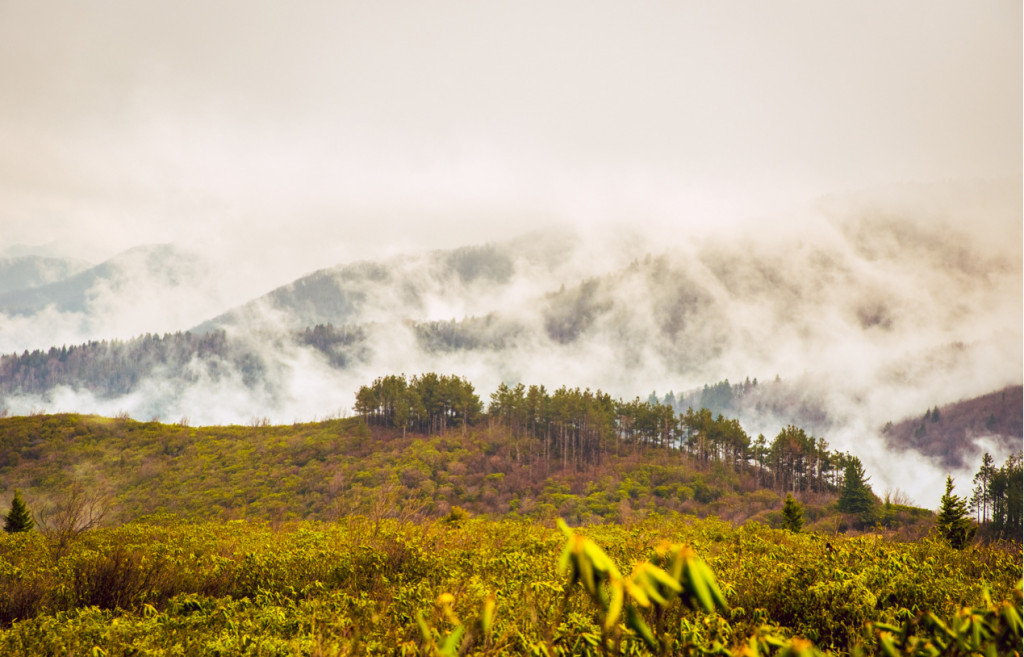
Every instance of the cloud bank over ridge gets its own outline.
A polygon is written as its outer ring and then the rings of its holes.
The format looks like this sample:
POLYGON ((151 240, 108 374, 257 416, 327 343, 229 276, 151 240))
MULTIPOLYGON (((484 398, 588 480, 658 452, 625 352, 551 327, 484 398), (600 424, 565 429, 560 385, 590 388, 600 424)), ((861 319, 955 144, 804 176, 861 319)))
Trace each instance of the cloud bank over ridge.
MULTIPOLYGON (((639 231, 623 241, 622 234, 535 233, 521 240, 409 254, 322 269, 198 326, 198 332, 222 329, 242 359, 218 355, 188 363, 184 374, 153 370, 126 394, 103 395, 66 385, 41 395, 13 395, 4 402, 15 413, 42 408, 189 419, 193 423, 244 423, 260 416, 282 423, 350 412, 355 388, 383 374, 434 371, 467 376, 485 398, 501 381, 600 388, 621 397, 687 390, 720 380, 779 377, 828 414, 826 436, 835 446, 855 452, 884 482, 900 482, 903 463, 889 456, 877 432, 883 423, 1022 381, 1020 209, 1019 184, 900 187, 878 196, 823 200, 809 216, 771 229, 759 225, 653 238, 639 231), (320 323, 349 331, 317 343, 300 332, 320 323), (240 369, 255 358, 258 376, 240 369)), ((776 432, 785 417, 745 418, 748 431, 776 432)), ((104 303, 101 313, 118 316, 118 309, 104 303)), ((134 299, 122 299, 123 312, 130 314, 134 299)), ((939 484, 923 480, 915 494, 939 484)), ((194 280, 183 275, 181 290, 194 280)))

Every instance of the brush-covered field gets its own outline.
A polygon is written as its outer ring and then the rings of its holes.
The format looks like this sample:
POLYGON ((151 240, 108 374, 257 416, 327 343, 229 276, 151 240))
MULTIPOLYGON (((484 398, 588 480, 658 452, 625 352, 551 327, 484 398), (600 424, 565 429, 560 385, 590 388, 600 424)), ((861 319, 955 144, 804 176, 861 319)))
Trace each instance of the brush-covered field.
POLYGON ((116 527, 91 530, 63 542, 41 532, 3 534, 0 543, 0 655, 408 655, 801 654, 1020 655, 1022 555, 1018 546, 984 545, 957 552, 936 538, 904 543, 877 536, 829 536, 772 529, 754 521, 741 525, 680 515, 654 516, 632 525, 604 524, 569 528, 535 521, 472 518, 458 508, 443 519, 416 523, 349 517, 331 523, 303 522, 271 524, 248 521, 187 523, 170 516, 152 516, 116 527))

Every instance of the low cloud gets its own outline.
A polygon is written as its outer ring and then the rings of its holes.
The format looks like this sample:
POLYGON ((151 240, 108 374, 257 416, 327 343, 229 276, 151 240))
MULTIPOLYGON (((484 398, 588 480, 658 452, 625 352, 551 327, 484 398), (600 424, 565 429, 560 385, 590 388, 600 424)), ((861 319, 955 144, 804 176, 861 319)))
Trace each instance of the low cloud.
MULTIPOLYGON (((828 415, 825 437, 833 446, 860 455, 878 489, 902 488, 925 506, 937 502, 945 472, 919 454, 892 455, 878 434, 883 423, 1022 381, 1020 185, 992 185, 899 187, 874 195, 826 199, 813 210, 779 224, 738 223, 701 232, 607 228, 586 233, 540 232, 523 239, 449 251, 423 251, 325 270, 204 327, 226 326, 232 345, 259 360, 259 381, 248 380, 230 363, 195 362, 190 376, 163 379, 157 371, 126 395, 109 399, 64 387, 41 396, 13 395, 3 401, 11 412, 73 410, 208 423, 245 423, 256 417, 285 422, 350 413, 356 388, 384 374, 434 371, 467 376, 484 399, 502 382, 597 388, 621 397, 690 390, 722 379, 781 378, 793 393, 828 415), (295 331, 342 316, 355 332, 327 351, 297 342, 295 331), (424 342, 425 326, 433 326, 435 338, 424 342), (337 316, 339 298, 352 302, 337 316)), ((180 311, 196 278, 181 277, 181 287, 151 295, 121 295, 128 287, 102 287, 90 295, 90 313, 62 316, 51 308, 32 318, 5 317, 12 342, 33 326, 50 326, 42 340, 68 343, 76 330, 154 330, 157 317, 179 326, 196 315, 180 311), (175 312, 160 311, 168 300, 175 312)), ((790 419, 770 415, 745 417, 748 430, 772 435, 790 419)))

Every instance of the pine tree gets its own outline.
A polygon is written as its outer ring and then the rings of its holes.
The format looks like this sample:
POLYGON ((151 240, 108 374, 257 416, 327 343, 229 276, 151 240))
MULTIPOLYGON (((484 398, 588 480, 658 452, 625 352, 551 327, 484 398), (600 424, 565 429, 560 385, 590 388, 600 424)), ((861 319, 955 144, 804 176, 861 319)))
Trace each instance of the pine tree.
POLYGON ((801 530, 803 522, 803 512, 802 505, 793 498, 791 494, 787 493, 782 513, 783 515, 783 528, 797 533, 801 530))
POLYGON ((979 524, 988 522, 992 498, 991 493, 991 483, 996 471, 993 458, 987 451, 983 456, 981 466, 973 480, 974 486, 971 504, 976 510, 979 524))
POLYGON ((1024 530, 1024 472, 1024 454, 1019 452, 1008 457, 1003 467, 994 469, 990 487, 992 506, 991 525, 995 535, 1004 538, 1018 540, 1024 530))
POLYGON ((940 503, 940 511, 937 521, 937 525, 942 535, 954 549, 962 550, 969 544, 975 533, 976 527, 969 521, 966 502, 958 496, 953 494, 953 481, 951 476, 947 476, 945 493, 942 497, 940 503))
POLYGON ((25 504, 20 495, 20 492, 16 490, 11 505, 10 511, 5 517, 4 531, 8 533, 23 532, 29 532, 34 526, 34 522, 25 504))
POLYGON ((838 508, 843 513, 856 515, 862 525, 870 524, 875 519, 875 498, 867 482, 869 478, 865 476, 864 470, 859 458, 853 456, 848 458, 844 475, 843 484, 838 502, 838 508))

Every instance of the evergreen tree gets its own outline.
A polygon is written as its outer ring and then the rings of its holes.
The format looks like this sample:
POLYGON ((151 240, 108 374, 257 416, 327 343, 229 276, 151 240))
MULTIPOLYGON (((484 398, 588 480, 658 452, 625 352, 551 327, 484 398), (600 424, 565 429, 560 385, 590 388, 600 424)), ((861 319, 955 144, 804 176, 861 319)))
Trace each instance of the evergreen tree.
POLYGON ((1024 454, 1019 452, 1008 457, 1003 467, 994 469, 991 482, 990 494, 992 503, 991 526, 997 536, 1013 540, 1020 540, 1024 525, 1022 509, 1024 502, 1024 454))
POLYGON ((11 505, 10 511, 5 517, 5 522, 4 529, 7 533, 24 532, 30 531, 34 526, 34 522, 20 494, 16 489, 11 505))
POLYGON ((940 512, 937 521, 937 525, 942 535, 954 549, 962 550, 969 544, 975 533, 976 527, 969 521, 966 502, 958 496, 953 494, 953 481, 951 476, 947 476, 945 493, 940 502, 940 512))
POLYGON ((864 469, 858 457, 850 456, 847 461, 844 475, 843 484, 838 502, 838 507, 841 512, 856 515, 862 524, 870 524, 874 519, 875 513, 875 498, 867 482, 869 478, 865 476, 864 469))
POLYGON ((974 486, 971 504, 976 510, 979 524, 987 522, 989 518, 989 512, 992 505, 991 484, 996 472, 992 456, 987 452, 983 455, 981 467, 973 480, 974 486))
POLYGON ((791 494, 787 493, 783 509, 783 528, 797 533, 801 530, 803 522, 803 512, 802 505, 793 498, 791 494))

